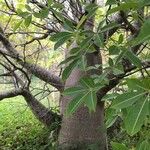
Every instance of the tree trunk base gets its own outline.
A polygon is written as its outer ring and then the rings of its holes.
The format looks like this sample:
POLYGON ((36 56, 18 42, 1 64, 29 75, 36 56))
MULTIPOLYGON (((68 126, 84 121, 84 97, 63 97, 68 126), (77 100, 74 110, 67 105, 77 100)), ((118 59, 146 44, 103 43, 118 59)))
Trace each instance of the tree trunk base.
POLYGON ((69 145, 68 143, 59 145, 58 150, 105 150, 104 145, 105 144, 99 143, 98 142, 93 144, 94 143, 87 142, 83 141, 85 142, 80 143, 82 142, 70 143, 69 145))

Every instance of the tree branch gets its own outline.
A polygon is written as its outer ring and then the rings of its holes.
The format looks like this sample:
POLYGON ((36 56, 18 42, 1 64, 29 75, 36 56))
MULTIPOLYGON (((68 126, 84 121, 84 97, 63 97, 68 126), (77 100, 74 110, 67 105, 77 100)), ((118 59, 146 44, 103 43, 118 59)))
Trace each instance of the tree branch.
POLYGON ((31 73, 42 80, 48 83, 56 88, 60 91, 62 91, 64 87, 64 85, 59 77, 55 75, 50 71, 43 68, 35 64, 31 64, 27 62, 25 62, 23 58, 20 55, 14 47, 13 49, 13 47, 9 41, 4 35, 2 28, 0 26, 0 40, 3 44, 6 49, 11 56, 10 57, 16 60, 16 62, 23 66, 25 68, 31 73))
POLYGON ((22 95, 23 90, 21 89, 14 89, 14 90, 2 92, 0 92, 0 101, 6 98, 11 98, 17 96, 22 95))

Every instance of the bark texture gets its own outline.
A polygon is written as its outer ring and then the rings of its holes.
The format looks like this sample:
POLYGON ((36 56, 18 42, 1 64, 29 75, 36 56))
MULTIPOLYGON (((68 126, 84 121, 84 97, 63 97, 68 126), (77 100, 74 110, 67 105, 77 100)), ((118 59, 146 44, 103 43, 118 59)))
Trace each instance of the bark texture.
MULTIPOLYGON (((103 103, 100 102, 97 106, 96 111, 89 114, 89 110, 85 107, 83 106, 78 109, 72 116, 68 117, 64 115, 65 110, 68 104, 71 100, 71 98, 69 97, 63 97, 61 98, 62 104, 62 112, 63 116, 61 128, 59 136, 59 149, 62 150, 83 150, 90 149, 90 147, 92 147, 96 150, 105 150, 106 142, 106 135, 104 123, 104 108, 103 103)), ((88 72, 84 72, 78 69, 74 69, 69 77, 66 82, 65 87, 66 88, 78 85, 78 83, 79 79, 83 76, 89 76, 95 74, 101 74, 101 70, 102 68, 97 69, 99 70, 92 70, 88 72)), ((87 54, 86 59, 87 57, 87 64, 88 66, 92 66, 96 64, 102 64, 102 60, 100 55, 97 51, 93 53, 87 54)))
MULTIPOLYGON (((80 107, 71 117, 63 116, 62 125, 59 136, 59 149, 62 150, 84 150, 89 148, 87 147, 94 146, 95 148, 95 150, 97 149, 104 150, 105 148, 106 143, 105 142, 106 137, 104 124, 104 108, 102 102, 101 104, 97 106, 96 111, 95 113, 91 113, 91 115, 86 107, 80 107)), ((84 73, 77 69, 73 71, 66 83, 66 87, 70 87, 75 85, 78 84, 78 81, 80 77, 84 75, 84 73)), ((62 113, 64 114, 65 109, 71 98, 67 97, 62 97, 62 113)))

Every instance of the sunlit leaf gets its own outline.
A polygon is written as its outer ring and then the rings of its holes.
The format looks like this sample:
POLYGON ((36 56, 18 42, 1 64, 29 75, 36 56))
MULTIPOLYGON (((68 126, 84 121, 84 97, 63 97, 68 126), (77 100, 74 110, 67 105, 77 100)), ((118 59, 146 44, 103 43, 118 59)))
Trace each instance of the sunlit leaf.
POLYGON ((143 126, 144 120, 145 120, 149 110, 148 109, 149 106, 148 105, 149 97, 148 97, 144 99, 142 97, 139 102, 134 105, 134 107, 131 107, 125 120, 125 127, 127 131, 128 134, 132 136, 138 132, 141 128, 142 124, 143 126))
POLYGON ((136 2, 124 2, 126 3, 122 3, 118 6, 113 8, 108 11, 108 14, 111 14, 121 10, 127 11, 126 10, 138 8, 139 4, 136 2))
POLYGON ((134 40, 130 41, 129 40, 129 45, 131 42, 131 46, 135 46, 142 43, 147 41, 150 40, 150 28, 149 30, 150 24, 150 19, 146 19, 148 20, 145 20, 143 26, 141 28, 140 32, 136 38, 134 40))
POLYGON ((69 88, 65 89, 66 90, 62 93, 65 95, 73 96, 79 94, 81 94, 86 91, 86 90, 81 87, 73 87, 69 88))
POLYGON ((89 109, 90 112, 94 111, 95 113, 96 109, 97 101, 96 92, 94 91, 90 91, 88 94, 86 99, 85 100, 85 104, 89 109))
POLYGON ((62 74, 62 79, 65 80, 68 78, 72 71, 77 65, 78 63, 78 59, 73 61, 64 69, 64 70, 62 74))
POLYGON ((120 109, 125 108, 130 106, 140 99, 144 96, 145 92, 140 92, 142 93, 136 92, 127 92, 129 93, 124 93, 118 96, 114 99, 111 107, 116 109, 120 109))
POLYGON ((76 97, 72 100, 70 102, 67 107, 66 114, 69 115, 73 114, 81 105, 82 103, 83 105, 83 101, 84 102, 87 97, 88 99, 87 95, 88 97, 88 93, 84 93, 86 94, 81 94, 76 97))
POLYGON ((141 68, 142 67, 140 59, 131 51, 129 50, 127 50, 125 54, 125 55, 133 64, 139 68, 141 68))
POLYGON ((25 17, 24 23, 27 28, 31 23, 32 19, 32 15, 29 15, 26 19, 25 17))
POLYGON ((111 142, 111 143, 113 150, 128 150, 128 149, 124 144, 113 142, 111 142))
POLYGON ((13 33, 14 32, 19 28, 23 21, 22 19, 21 21, 20 21, 17 23, 15 25, 13 29, 13 33))

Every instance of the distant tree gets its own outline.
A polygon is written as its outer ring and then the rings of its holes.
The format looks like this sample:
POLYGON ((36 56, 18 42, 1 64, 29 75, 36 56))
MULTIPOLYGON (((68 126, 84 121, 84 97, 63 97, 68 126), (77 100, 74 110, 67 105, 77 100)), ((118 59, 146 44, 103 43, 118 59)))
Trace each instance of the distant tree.
MULTIPOLYGON (((59 149, 69 150, 74 149, 82 150, 88 149, 93 149, 104 150, 108 149, 106 127, 110 127, 116 120, 119 115, 123 119, 124 127, 128 134, 132 136, 141 130, 142 126, 148 118, 149 114, 150 98, 150 53, 149 49, 150 29, 149 8, 150 0, 107 0, 107 2, 100 0, 31 0, 24 1, 18 0, 0 0, 1 8, 1 19, 0 40, 2 44, 0 50, 0 66, 6 70, 1 76, 12 77, 15 84, 15 88, 4 91, 0 93, 0 100, 21 95, 24 97, 28 105, 37 118, 47 126, 58 120, 61 120, 61 126, 58 137, 59 149), (60 93, 60 104, 61 116, 52 110, 45 107, 36 97, 32 91, 31 85, 34 80, 33 75, 46 83, 56 88, 60 93), (29 55, 29 49, 33 53, 39 54, 42 59, 41 53, 46 53, 44 45, 48 40, 54 42, 54 50, 58 49, 66 56, 59 66, 63 72, 58 75, 38 64, 40 60, 35 58, 36 55, 29 55), (104 114, 106 114, 106 126, 104 119, 104 114), (38 52, 39 46, 41 50, 38 52)), ((128 149, 123 144, 112 143, 113 149, 128 149)), ((146 145, 148 148, 147 139, 139 145, 141 150, 146 145)))

